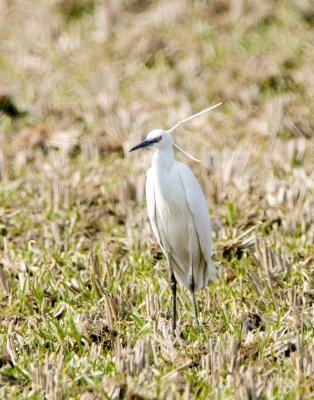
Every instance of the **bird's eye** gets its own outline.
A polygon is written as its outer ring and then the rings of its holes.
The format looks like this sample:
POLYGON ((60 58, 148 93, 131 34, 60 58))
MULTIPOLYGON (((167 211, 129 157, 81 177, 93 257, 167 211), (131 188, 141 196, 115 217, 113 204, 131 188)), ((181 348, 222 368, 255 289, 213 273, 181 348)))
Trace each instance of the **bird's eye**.
POLYGON ((160 142, 162 138, 162 135, 160 135, 156 138, 156 142, 160 142))

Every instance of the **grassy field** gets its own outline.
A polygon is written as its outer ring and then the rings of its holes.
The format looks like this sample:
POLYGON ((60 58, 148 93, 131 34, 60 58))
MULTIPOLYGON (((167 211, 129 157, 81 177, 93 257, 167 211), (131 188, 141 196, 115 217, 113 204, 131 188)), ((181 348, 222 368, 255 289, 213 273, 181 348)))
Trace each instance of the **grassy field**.
POLYGON ((310 0, 273 1, 245 0, 176 0, 172 1, 114 0, 0 0, 0 399, 291 399, 314 399, 314 63, 314 3, 310 0), (128 153, 152 128, 168 128, 179 119, 221 100, 223 106, 175 131, 176 142, 202 160, 201 165, 176 155, 191 166, 205 191, 213 226, 214 259, 219 271, 219 279, 197 295, 200 308, 201 330, 195 330, 189 294, 182 288, 178 289, 179 329, 175 341, 172 336, 169 312, 171 303, 167 266, 152 236, 145 208, 145 172, 150 163, 152 152, 128 153))

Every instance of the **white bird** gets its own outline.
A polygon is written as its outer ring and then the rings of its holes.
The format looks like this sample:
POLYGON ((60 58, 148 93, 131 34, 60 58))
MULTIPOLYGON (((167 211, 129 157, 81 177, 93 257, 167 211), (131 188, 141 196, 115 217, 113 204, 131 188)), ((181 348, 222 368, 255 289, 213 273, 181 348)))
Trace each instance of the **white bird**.
POLYGON ((214 280, 216 272, 211 259, 212 246, 211 241, 211 226, 205 197, 199 184, 190 168, 186 165, 175 160, 173 146, 177 148, 190 158, 196 160, 174 143, 171 132, 181 124, 220 105, 220 103, 178 122, 174 127, 166 131, 158 129, 150 131, 143 142, 133 147, 130 151, 150 146, 156 149, 152 159, 152 165, 147 172, 146 189, 146 197, 149 220, 155 237, 165 256, 169 266, 172 294, 172 331, 176 331, 176 297, 177 281, 182 285, 190 290, 192 297, 192 304, 196 322, 198 326, 198 315, 195 291, 202 289, 208 284, 209 279, 214 280))

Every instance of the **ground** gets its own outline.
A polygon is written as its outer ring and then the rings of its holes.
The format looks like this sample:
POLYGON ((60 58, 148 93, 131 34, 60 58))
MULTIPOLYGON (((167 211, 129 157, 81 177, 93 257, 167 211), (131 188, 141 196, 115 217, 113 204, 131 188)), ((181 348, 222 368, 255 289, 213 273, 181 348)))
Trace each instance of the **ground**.
POLYGON ((314 6, 311 0, 271 1, 245 0, 104 1, 98 0, 0 0, 0 387, 0 398, 7 399, 272 399, 314 399, 314 274, 314 73, 314 6), (177 158, 191 166, 205 193, 212 219, 214 258, 220 277, 198 294, 201 328, 194 327, 189 292, 179 288, 177 338, 172 338, 170 317, 171 294, 166 263, 152 237, 145 206, 145 173, 150 163, 152 152, 127 153, 152 129, 170 127, 178 120, 222 100, 224 105, 175 131, 176 142, 202 161, 198 164, 177 153, 177 158))

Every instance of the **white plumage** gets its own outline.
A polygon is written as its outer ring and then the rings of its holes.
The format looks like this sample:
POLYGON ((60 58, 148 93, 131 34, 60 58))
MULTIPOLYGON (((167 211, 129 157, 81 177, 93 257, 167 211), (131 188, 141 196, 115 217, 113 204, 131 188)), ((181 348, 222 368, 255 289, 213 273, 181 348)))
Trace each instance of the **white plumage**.
POLYGON ((153 156, 151 168, 147 171, 146 190, 146 196, 148 213, 153 232, 157 241, 166 257, 169 264, 173 295, 173 330, 176 326, 175 320, 176 308, 176 280, 191 291, 195 316, 197 321, 197 310, 194 291, 205 288, 209 279, 214 279, 215 271, 211 259, 211 227, 205 197, 196 178, 188 166, 175 160, 173 148, 174 143, 170 133, 162 130, 157 129, 150 132, 144 142, 134 147, 132 151, 142 147, 153 146, 157 150, 153 156))
POLYGON ((211 262, 211 227, 205 197, 194 175, 188 166, 173 159, 173 149, 158 150, 154 155, 151 168, 147 171, 146 190, 146 198, 149 217, 153 232, 166 257, 169 252, 174 260, 174 272, 179 283, 189 289, 190 285, 189 278, 191 263, 193 263, 193 271, 195 286, 195 290, 203 289, 207 285, 210 275, 213 279, 214 272, 211 262))

